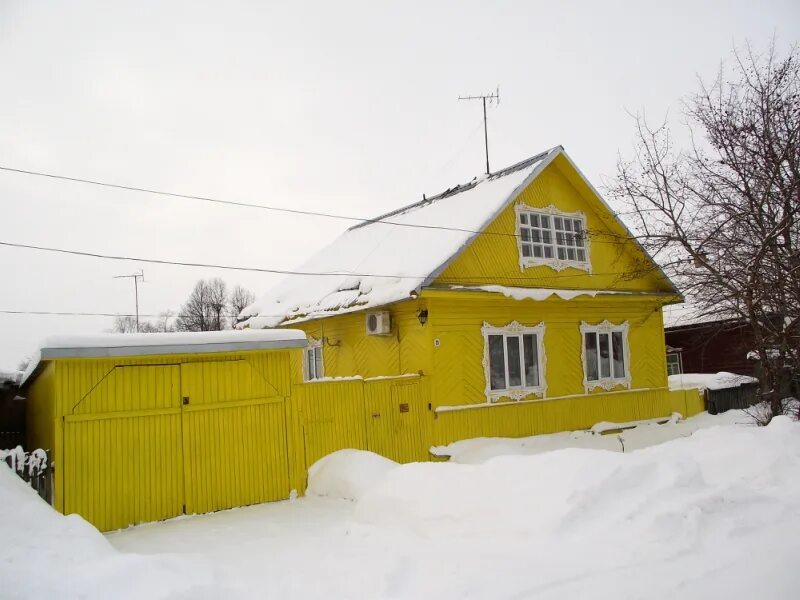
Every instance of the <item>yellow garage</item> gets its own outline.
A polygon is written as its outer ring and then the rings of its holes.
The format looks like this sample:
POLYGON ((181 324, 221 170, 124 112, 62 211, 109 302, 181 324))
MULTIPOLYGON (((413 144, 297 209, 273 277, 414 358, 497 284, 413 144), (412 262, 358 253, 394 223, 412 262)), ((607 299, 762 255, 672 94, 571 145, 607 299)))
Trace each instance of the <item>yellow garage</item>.
POLYGON ((253 331, 54 337, 44 343, 26 381, 28 446, 48 449, 53 467, 53 505, 63 513, 79 513, 103 531, 166 518, 288 498, 292 489, 302 488, 304 462, 291 459, 302 446, 302 435, 291 400, 290 363, 307 343, 304 332, 296 330, 263 330, 253 331))

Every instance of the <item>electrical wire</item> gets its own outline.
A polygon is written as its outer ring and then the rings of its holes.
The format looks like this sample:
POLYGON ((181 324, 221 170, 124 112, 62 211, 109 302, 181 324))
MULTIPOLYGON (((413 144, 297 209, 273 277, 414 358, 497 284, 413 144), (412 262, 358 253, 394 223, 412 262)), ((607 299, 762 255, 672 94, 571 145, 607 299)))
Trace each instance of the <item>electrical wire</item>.
MULTIPOLYGON (((362 224, 376 224, 433 230, 450 231, 506 237, 519 238, 517 233, 496 232, 418 223, 408 223, 393 221, 371 217, 363 217, 282 207, 222 199, 213 197, 171 192, 144 187, 118 184, 102 181, 17 168, 0 165, 0 170, 8 172, 96 186, 107 188, 138 192, 217 204, 264 210, 289 214, 345 220, 362 224)), ((613 237, 619 237, 628 240, 636 238, 609 234, 613 237)), ((603 241, 602 243, 619 243, 603 241)))
MULTIPOLYGON (((0 240, 0 246, 56 253, 100 259, 186 267, 211 268, 227 270, 299 276, 367 277, 393 279, 419 279, 426 280, 429 275, 407 275, 376 273, 366 273, 343 271, 301 271, 270 268, 250 267, 194 262, 188 262, 115 255, 35 245, 10 242, 0 240)), ((464 284, 471 281, 479 281, 502 282, 514 281, 531 282, 531 277, 519 277, 472 275, 464 275, 457 277, 439 277, 437 281, 464 284)), ((571 274, 563 274, 559 273, 540 278, 544 281, 560 280, 585 277, 587 273, 571 274)), ((619 272, 593 272, 592 275, 619 275, 619 272)))

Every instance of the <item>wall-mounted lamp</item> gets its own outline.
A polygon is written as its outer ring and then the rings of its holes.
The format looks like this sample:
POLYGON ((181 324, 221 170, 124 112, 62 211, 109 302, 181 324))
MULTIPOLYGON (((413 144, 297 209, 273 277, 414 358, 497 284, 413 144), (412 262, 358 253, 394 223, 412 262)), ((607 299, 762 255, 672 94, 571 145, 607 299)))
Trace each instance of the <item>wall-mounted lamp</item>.
POLYGON ((428 319, 428 310, 426 309, 422 309, 418 311, 417 316, 420 323, 420 324, 424 326, 427 323, 428 319))

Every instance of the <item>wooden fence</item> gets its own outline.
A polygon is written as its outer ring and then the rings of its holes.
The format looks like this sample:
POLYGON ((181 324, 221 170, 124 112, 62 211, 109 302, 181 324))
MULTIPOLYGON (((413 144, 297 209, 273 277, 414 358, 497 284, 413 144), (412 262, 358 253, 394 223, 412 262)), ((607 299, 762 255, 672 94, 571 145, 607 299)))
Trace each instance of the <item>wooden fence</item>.
POLYGON ((0 450, 0 458, 15 472, 37 492, 39 496, 49 503, 52 503, 52 481, 47 452, 41 449, 37 449, 31 452, 25 452, 20 445, 10 450, 0 450))
POLYGON ((738 387, 715 390, 706 389, 705 394, 705 400, 708 411, 711 415, 725 412, 731 409, 745 409, 757 403, 759 399, 759 383, 750 383, 738 386, 738 387))

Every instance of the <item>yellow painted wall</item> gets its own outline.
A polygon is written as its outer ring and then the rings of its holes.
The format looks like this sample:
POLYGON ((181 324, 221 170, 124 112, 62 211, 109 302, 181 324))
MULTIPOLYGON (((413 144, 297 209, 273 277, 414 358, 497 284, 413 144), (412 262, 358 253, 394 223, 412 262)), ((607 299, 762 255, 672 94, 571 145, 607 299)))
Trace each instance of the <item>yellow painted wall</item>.
MULTIPOLYGON (((392 333, 387 336, 366 335, 365 312, 338 315, 288 326, 304 330, 311 338, 324 340, 323 351, 324 372, 326 377, 346 377, 351 376, 374 377, 418 373, 430 367, 431 354, 430 329, 420 324, 416 313, 426 306, 423 300, 409 300, 378 309, 390 311, 392 319, 392 333)), ((294 381, 302 381, 302 366, 299 362, 293 366, 294 381)))
POLYGON ((499 294, 450 292, 428 300, 430 307, 429 314, 432 336, 440 343, 433 349, 433 367, 431 371, 432 399, 434 406, 478 404, 487 402, 485 393, 486 381, 483 364, 484 340, 481 330, 484 321, 495 327, 504 327, 514 320, 529 327, 545 323, 544 346, 546 361, 544 368, 548 398, 584 393, 580 325, 582 321, 593 324, 608 320, 615 324, 629 323, 631 389, 663 388, 667 386, 664 340, 660 306, 657 298, 643 299, 620 295, 591 297, 583 296, 568 300, 552 297, 543 301, 509 299, 499 294))
POLYGON ((570 289, 613 289, 669 292, 672 288, 667 280, 655 273, 642 278, 629 280, 623 276, 627 273, 641 271, 641 264, 652 265, 652 261, 632 242, 626 240, 626 232, 611 216, 600 201, 578 177, 563 157, 559 157, 552 163, 461 253, 436 279, 435 286, 464 285, 476 286, 492 284, 514 287, 544 287, 570 289), (515 205, 520 202, 535 208, 545 208, 552 205, 564 212, 582 211, 586 214, 587 228, 590 232, 589 247, 592 273, 571 267, 558 272, 547 266, 528 267, 521 271, 519 265, 519 253, 516 237, 516 220, 515 205))
POLYGON ((52 359, 31 385, 28 415, 31 445, 53 448, 50 456, 55 463, 54 506, 65 513, 78 512, 104 531, 135 523, 285 498, 293 487, 302 490, 305 484, 305 466, 302 462, 302 429, 291 401, 290 354, 302 354, 299 350, 111 358, 52 359))

